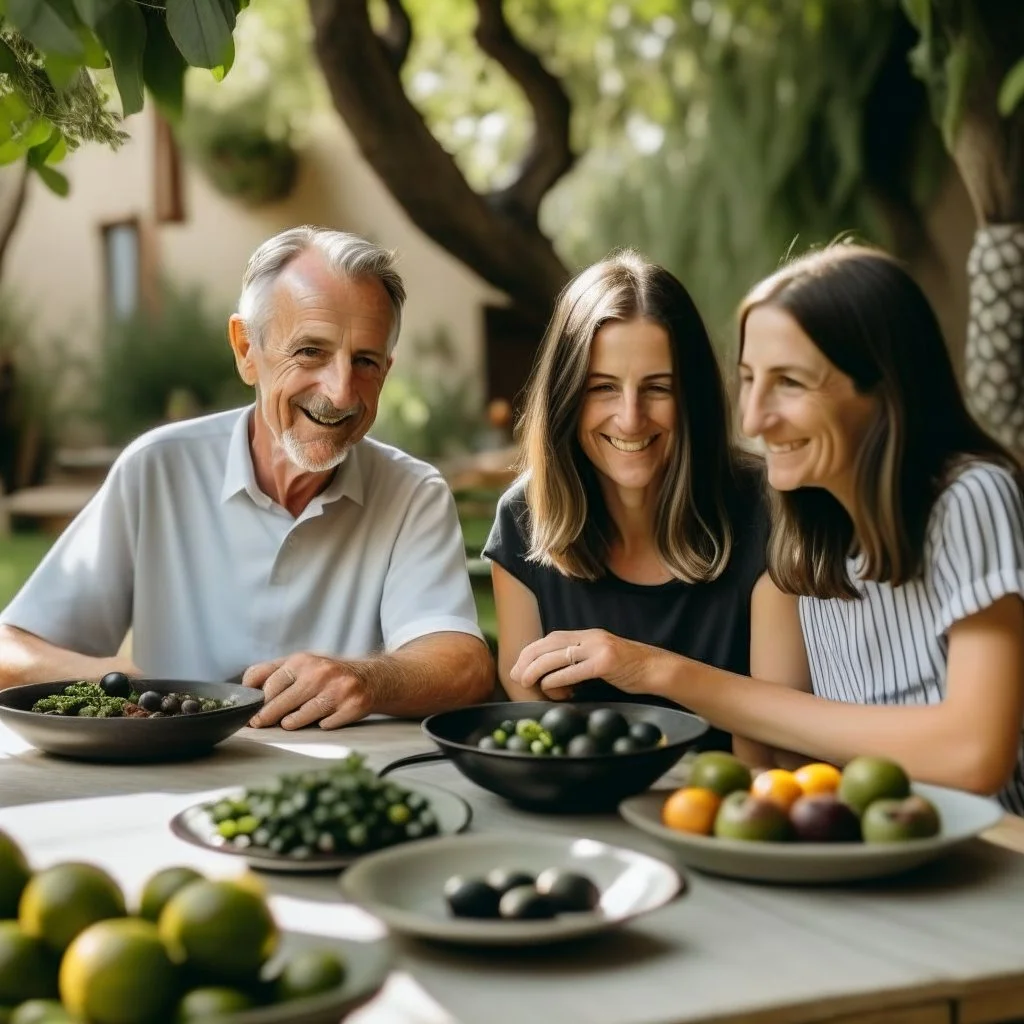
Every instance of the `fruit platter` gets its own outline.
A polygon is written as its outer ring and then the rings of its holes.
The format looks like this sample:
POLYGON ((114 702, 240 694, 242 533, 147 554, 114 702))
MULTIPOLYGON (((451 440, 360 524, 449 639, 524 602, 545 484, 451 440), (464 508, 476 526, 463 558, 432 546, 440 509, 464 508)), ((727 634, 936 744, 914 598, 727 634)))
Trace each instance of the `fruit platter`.
POLYGON ((249 866, 262 870, 300 873, 339 870, 369 852, 401 843, 461 832, 470 824, 471 811, 463 799, 441 788, 417 781, 400 783, 382 778, 366 765, 363 755, 352 753, 323 767, 279 775, 265 783, 227 791, 177 814, 169 825, 176 836, 194 845, 245 858, 249 866))
POLYGON ((215 1020, 224 1024, 330 1024, 371 997, 383 984, 393 960, 387 942, 360 943, 286 931, 278 925, 263 890, 251 876, 228 880, 209 878, 191 868, 177 865, 156 871, 146 881, 136 906, 131 906, 118 883, 102 868, 89 862, 65 861, 34 871, 13 838, 0 831, 0 1002, 7 1024, 73 1024, 86 1020, 100 1024, 178 1024, 215 1020))
POLYGON ((829 764, 810 763, 792 772, 778 768, 753 773, 730 753, 704 752, 692 760, 687 785, 673 790, 652 790, 623 801, 619 811, 627 821, 671 845, 684 864, 712 873, 746 880, 806 884, 859 880, 895 874, 931 861, 996 824, 1004 812, 994 800, 938 786, 912 784, 902 767, 888 759, 866 756, 854 758, 841 770, 829 764))

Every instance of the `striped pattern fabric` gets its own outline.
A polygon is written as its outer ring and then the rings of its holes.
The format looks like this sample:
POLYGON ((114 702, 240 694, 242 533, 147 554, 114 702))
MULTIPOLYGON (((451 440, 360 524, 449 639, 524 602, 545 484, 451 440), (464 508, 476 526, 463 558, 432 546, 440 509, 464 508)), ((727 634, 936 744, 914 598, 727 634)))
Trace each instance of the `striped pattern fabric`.
MULTIPOLYGON (((951 624, 978 612, 1010 592, 1024 596, 1024 500, 1011 474, 994 464, 975 461, 967 465, 941 493, 931 514, 926 541, 924 570, 920 578, 901 586, 857 580, 857 559, 851 560, 850 575, 862 596, 861 600, 799 598, 799 609, 814 693, 829 700, 866 704, 903 705, 941 703, 945 694, 948 645, 946 633, 951 624)), ((1012 812, 1024 815, 1024 739, 1022 735, 1015 774, 998 798, 1012 812)))

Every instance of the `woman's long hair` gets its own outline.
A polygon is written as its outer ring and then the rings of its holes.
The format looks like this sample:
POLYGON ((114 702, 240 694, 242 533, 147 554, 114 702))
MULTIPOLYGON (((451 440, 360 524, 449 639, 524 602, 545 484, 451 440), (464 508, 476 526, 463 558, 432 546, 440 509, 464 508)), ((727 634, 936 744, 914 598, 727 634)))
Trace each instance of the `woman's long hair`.
POLYGON ((646 320, 664 327, 670 342, 677 420, 674 444, 659 495, 655 519, 655 543, 665 565, 680 581, 695 582, 717 579, 727 564, 732 550, 731 499, 736 490, 734 449, 730 443, 727 403, 721 374, 706 328, 689 294, 673 274, 625 250, 584 270, 565 287, 558 300, 531 377, 521 427, 521 469, 525 472, 529 525, 529 558, 571 577, 593 580, 605 575, 608 549, 616 538, 616 528, 608 512, 596 472, 578 442, 577 429, 584 397, 593 340, 600 327, 610 321, 646 320))
POLYGON ((1022 485, 1021 469, 1010 453, 980 428, 966 409, 936 316, 921 288, 894 258, 868 247, 838 244, 799 258, 753 288, 741 304, 739 318, 741 359, 747 318, 754 309, 765 305, 785 311, 833 365, 852 379, 857 391, 878 398, 878 413, 859 449, 855 464, 855 506, 850 514, 827 490, 808 487, 780 493, 769 488, 773 526, 769 548, 769 571, 776 584, 786 592, 823 598, 858 596, 847 569, 847 557, 859 556, 858 573, 861 579, 901 585, 921 572, 929 514, 939 493, 962 461, 974 457, 1007 467, 1022 485))

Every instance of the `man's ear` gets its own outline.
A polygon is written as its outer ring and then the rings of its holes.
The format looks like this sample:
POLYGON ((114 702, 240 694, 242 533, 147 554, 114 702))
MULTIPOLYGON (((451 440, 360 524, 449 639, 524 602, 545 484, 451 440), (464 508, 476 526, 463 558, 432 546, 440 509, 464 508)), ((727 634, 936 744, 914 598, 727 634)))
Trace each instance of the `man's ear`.
POLYGON ((381 380, 382 385, 390 371, 394 363, 394 355, 388 357, 384 367, 384 371, 381 380))
POLYGON ((254 360, 254 349, 249 337, 245 322, 240 316, 234 314, 229 318, 228 327, 229 339, 234 356, 238 372, 243 382, 251 386, 255 386, 258 380, 258 376, 254 360))

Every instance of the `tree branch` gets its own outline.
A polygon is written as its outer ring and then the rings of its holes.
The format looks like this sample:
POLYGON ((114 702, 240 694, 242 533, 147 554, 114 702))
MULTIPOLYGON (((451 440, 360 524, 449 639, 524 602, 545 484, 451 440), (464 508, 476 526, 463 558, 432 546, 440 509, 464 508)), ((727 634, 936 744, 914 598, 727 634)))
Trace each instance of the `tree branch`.
POLYGON ((407 57, 412 37, 412 29, 411 22, 401 0, 387 0, 387 4, 389 15, 388 23, 383 32, 378 34, 378 38, 385 47, 395 71, 400 71, 407 57))
POLYGON ((534 223, 526 223, 495 208, 470 187, 450 155, 441 147, 403 91, 398 73, 370 24, 366 0, 308 0, 315 34, 315 48, 335 106, 369 164, 419 228, 491 284, 505 292, 538 319, 547 318, 555 295, 569 275, 550 243, 534 223))
POLYGON ((571 103, 559 80, 547 71, 536 54, 526 49, 514 35, 504 16, 502 0, 476 0, 479 14, 476 38, 481 49, 500 64, 522 89, 533 111, 535 126, 530 148, 524 160, 518 178, 509 187, 492 195, 492 202, 512 215, 536 222, 540 203, 546 193, 573 165, 575 158, 570 146, 571 103))
POLYGON ((0 279, 2 279, 2 269, 9 245, 19 222, 24 208, 27 195, 29 172, 28 165, 26 161, 20 171, 20 177, 5 220, 0 230, 0 279))

